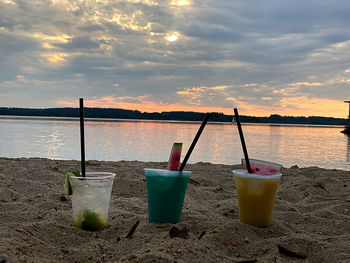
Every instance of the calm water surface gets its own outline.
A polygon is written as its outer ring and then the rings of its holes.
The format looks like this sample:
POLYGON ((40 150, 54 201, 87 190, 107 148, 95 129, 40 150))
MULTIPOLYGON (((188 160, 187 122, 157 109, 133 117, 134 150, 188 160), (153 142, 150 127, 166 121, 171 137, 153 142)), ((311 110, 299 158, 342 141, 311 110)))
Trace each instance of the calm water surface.
MULTIPOLYGON (((242 124, 250 158, 254 158, 277 162, 289 167, 296 164, 300 167, 315 166, 350 170, 350 137, 341 133, 342 127, 317 126, 246 125, 242 124)), ((90 121, 85 121, 86 160, 109 160, 113 161, 126 160, 153 161, 168 161, 169 155, 173 142, 183 142, 183 157, 194 137, 199 127, 200 123, 188 123, 149 121, 90 121)), ((58 118, 47 119, 37 118, 8 118, 0 116, 0 157, 41 157, 55 159, 80 159, 80 148, 79 121, 73 119, 65 120, 58 118)), ((238 164, 243 156, 236 125, 228 124, 216 124, 208 123, 190 158, 188 163, 205 162, 228 164, 238 164)))

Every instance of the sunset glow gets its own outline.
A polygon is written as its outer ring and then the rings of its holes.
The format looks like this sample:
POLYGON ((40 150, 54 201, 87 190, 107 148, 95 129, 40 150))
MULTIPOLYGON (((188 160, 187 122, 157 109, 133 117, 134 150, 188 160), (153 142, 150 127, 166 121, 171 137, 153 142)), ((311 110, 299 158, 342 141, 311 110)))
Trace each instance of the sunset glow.
MULTIPOLYGON (((232 114, 232 109, 230 109, 219 107, 209 107, 186 105, 176 103, 174 104, 169 104, 161 103, 150 101, 141 101, 138 103, 131 103, 123 102, 123 100, 117 99, 113 97, 104 97, 99 99, 93 100, 85 100, 84 105, 87 107, 115 108, 134 110, 138 110, 142 112, 152 112, 175 111, 184 111, 207 112, 221 112, 227 114, 232 114)), ((77 101, 59 101, 55 104, 62 107, 77 107, 77 101)))
POLYGON ((69 56, 67 55, 69 54, 61 53, 46 53, 41 55, 43 56, 43 57, 47 59, 48 62, 53 64, 60 63, 65 61, 65 57, 69 56))
POLYGON ((272 114, 277 114, 285 116, 320 116, 331 117, 346 118, 348 110, 345 104, 335 100, 313 98, 301 97, 295 97, 293 98, 284 98, 278 103, 274 105, 269 105, 265 106, 243 103, 239 103, 235 105, 240 108, 241 108, 245 115, 256 116, 269 116, 272 114))
POLYGON ((190 2, 186 0, 172 0, 171 3, 171 5, 180 6, 180 7, 182 6, 186 6, 190 4, 190 2))
MULTIPOLYGON (((289 99, 284 99, 275 105, 264 106, 253 104, 239 102, 234 98, 226 98, 226 100, 233 102, 232 107, 225 107, 215 106, 207 107, 199 105, 192 105, 177 103, 172 104, 152 101, 144 96, 137 97, 122 97, 118 98, 112 97, 104 97, 96 99, 87 99, 84 103, 86 107, 115 108, 134 110, 138 110, 142 112, 184 111, 209 112, 218 112, 233 116, 233 108, 235 107, 239 108, 242 115, 257 116, 269 116, 272 114, 279 114, 285 116, 322 116, 346 118, 347 112, 347 108, 345 104, 339 104, 338 101, 334 101, 326 99, 309 99, 305 97, 297 97, 289 99), (319 107, 319 105, 327 105, 323 107, 319 107), (332 115, 328 114, 332 111, 332 115)), ((56 105, 60 107, 77 107, 77 101, 57 101, 56 105)))
POLYGON ((178 40, 179 34, 178 32, 175 32, 171 34, 166 37, 166 38, 169 42, 173 42, 178 40))

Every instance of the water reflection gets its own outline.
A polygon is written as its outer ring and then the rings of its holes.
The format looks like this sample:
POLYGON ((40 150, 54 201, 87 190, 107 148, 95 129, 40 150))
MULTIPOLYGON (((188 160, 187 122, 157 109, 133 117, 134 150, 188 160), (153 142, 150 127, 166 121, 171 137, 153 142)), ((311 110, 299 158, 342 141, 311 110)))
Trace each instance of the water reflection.
POLYGON ((44 137, 44 142, 47 146, 47 157, 52 159, 59 158, 62 147, 64 146, 63 135, 61 130, 54 126, 48 133, 47 139, 45 138, 44 137))
MULTIPOLYGON (((299 167, 314 166, 329 168, 350 169, 350 136, 345 137, 340 131, 342 127, 328 127, 278 126, 243 124, 244 135, 250 157, 280 163, 287 167, 297 164, 299 167)), ((108 160, 112 161, 127 160, 152 161, 168 161, 170 152, 173 142, 183 142, 183 157, 188 149, 201 123, 182 123, 170 122, 126 121, 117 122, 113 121, 85 121, 86 156, 87 160, 108 160)), ((0 120, 0 156, 7 157, 41 157, 63 159, 80 159, 79 121, 33 120, 0 120)), ((238 164, 243 156, 242 149, 236 125, 228 124, 215 124, 209 123, 204 130, 190 158, 188 163, 203 162, 230 164, 238 164)))

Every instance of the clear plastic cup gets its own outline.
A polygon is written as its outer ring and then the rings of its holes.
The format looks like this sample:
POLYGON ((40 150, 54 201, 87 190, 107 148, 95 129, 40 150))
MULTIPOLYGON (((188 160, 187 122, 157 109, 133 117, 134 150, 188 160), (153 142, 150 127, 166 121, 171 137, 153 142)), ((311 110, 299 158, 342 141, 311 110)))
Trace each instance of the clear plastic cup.
POLYGON ((107 172, 87 172, 85 177, 70 176, 70 180, 72 187, 72 208, 74 225, 80 228, 91 231, 100 230, 104 228, 107 224, 110 200, 115 174, 107 172))
POLYGON ((144 169, 146 178, 147 189, 148 207, 149 222, 166 223, 176 223, 181 220, 182 210, 187 186, 191 172, 187 171, 172 171, 160 169, 144 169))
POLYGON ((245 170, 233 170, 236 185, 239 208, 239 212, 240 222, 259 227, 265 227, 270 226, 272 217, 275 198, 280 179, 282 175, 281 173, 276 173, 272 175, 266 175, 250 174, 245 170))

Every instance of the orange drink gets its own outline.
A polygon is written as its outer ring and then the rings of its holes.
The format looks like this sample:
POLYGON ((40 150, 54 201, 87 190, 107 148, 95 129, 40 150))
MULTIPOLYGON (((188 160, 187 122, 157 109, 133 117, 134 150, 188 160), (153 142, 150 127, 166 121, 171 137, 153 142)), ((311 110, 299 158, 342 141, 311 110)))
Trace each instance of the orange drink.
POLYGON ((233 173, 234 173, 237 192, 239 208, 239 212, 240 222, 259 227, 265 227, 270 225, 272 216, 275 197, 280 179, 282 174, 278 172, 271 175, 266 175, 250 174, 245 170, 234 170, 233 173))

